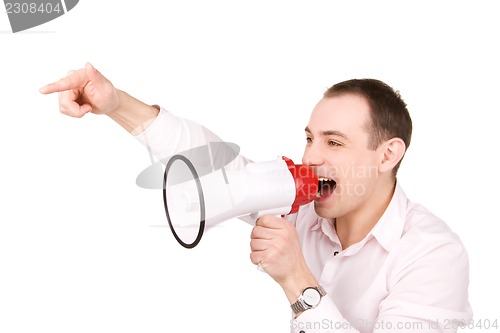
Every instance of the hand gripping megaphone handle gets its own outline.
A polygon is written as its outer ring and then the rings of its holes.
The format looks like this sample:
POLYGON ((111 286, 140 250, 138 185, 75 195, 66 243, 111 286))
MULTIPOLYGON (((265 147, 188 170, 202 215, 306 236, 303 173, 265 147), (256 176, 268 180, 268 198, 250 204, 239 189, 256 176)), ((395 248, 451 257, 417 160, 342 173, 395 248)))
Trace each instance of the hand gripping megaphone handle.
MULTIPOLYGON (((275 209, 265 210, 250 214, 250 217, 255 220, 256 220, 265 215, 278 215, 282 217, 284 217, 286 212, 290 211, 290 206, 286 206, 288 207, 283 207, 275 209)), ((260 261, 257 265, 257 269, 261 272, 266 273, 260 261)))

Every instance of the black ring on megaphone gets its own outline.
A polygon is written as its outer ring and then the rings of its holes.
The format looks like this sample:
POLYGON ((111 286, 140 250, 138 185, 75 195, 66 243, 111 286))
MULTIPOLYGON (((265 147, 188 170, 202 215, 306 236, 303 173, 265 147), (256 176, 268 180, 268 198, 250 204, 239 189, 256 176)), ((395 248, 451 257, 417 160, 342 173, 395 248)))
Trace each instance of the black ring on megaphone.
POLYGON ((174 155, 168 162, 166 166, 164 174, 163 189, 163 198, 165 210, 168 222, 171 230, 175 238, 183 247, 188 248, 194 248, 200 241, 203 235, 205 227, 205 213, 204 198, 201 184, 197 173, 192 163, 185 156, 181 155, 174 155), (166 189, 167 179, 167 175, 169 171, 172 164, 177 160, 181 160, 187 165, 196 181, 200 203, 200 224, 198 233, 197 237, 194 242, 189 244, 182 241, 175 231, 175 229, 171 221, 169 211, 168 212, 166 189))

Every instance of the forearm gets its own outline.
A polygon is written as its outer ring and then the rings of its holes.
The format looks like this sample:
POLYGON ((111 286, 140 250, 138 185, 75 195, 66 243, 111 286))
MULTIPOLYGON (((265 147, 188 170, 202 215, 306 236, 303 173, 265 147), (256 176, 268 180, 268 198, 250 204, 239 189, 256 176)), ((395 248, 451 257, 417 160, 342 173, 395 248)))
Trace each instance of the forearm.
POLYGON ((117 89, 117 93, 119 101, 117 107, 111 112, 107 114, 109 117, 130 133, 137 134, 141 133, 147 126, 150 123, 159 115, 159 109, 154 106, 148 105, 142 102, 122 91, 117 89))

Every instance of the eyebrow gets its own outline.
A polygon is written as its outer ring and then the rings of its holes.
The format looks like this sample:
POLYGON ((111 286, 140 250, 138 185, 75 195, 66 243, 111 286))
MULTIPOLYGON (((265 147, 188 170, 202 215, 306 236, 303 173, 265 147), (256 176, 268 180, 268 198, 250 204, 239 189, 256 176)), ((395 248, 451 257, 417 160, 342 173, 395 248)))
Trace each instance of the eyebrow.
MULTIPOLYGON (((326 130, 319 133, 323 136, 337 136, 342 138, 348 141, 350 141, 346 134, 343 133, 339 131, 333 130, 326 130)), ((305 131, 312 134, 311 130, 307 127, 306 126, 305 131)))

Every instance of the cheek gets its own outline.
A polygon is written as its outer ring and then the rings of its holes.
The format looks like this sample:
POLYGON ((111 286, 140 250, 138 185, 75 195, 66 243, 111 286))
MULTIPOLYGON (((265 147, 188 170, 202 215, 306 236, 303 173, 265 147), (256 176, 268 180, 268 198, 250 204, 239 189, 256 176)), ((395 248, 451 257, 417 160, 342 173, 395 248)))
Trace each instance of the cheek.
POLYGON ((337 168, 339 179, 342 179, 351 183, 365 183, 377 178, 379 172, 378 165, 374 156, 373 152, 370 153, 358 154, 348 158, 337 168))
POLYGON ((360 180, 358 181, 365 182, 369 182, 374 179, 378 178, 378 172, 379 174, 378 165, 374 163, 370 163, 370 161, 365 161, 365 163, 359 164, 356 168, 356 172, 355 177, 360 180))

